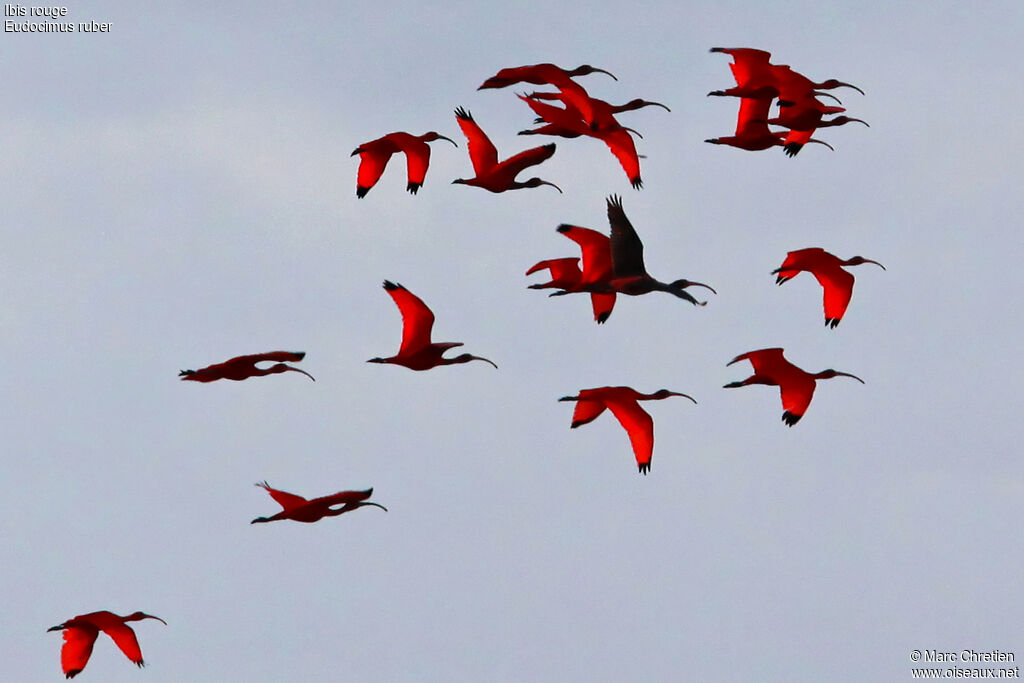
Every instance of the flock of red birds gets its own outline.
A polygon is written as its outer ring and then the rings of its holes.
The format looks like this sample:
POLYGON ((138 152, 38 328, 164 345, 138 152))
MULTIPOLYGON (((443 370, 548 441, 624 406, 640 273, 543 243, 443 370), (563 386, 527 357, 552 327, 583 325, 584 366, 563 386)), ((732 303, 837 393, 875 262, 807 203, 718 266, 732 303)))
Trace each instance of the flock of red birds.
MULTIPOLYGON (((706 140, 747 150, 762 150, 781 145, 790 157, 812 139, 814 130, 858 120, 842 116, 827 120, 823 116, 844 110, 820 103, 821 90, 854 86, 831 79, 818 84, 785 66, 771 65, 768 52, 746 48, 711 48, 732 56, 736 87, 708 94, 741 98, 736 136, 706 140), (779 117, 769 118, 770 106, 778 99, 779 117), (768 125, 787 127, 788 132, 772 132, 768 125)), ((547 269, 552 280, 528 288, 557 290, 549 295, 589 294, 596 323, 606 323, 619 295, 637 296, 661 290, 700 307, 706 305, 686 290, 698 286, 716 293, 710 285, 683 279, 662 282, 649 275, 644 265, 642 242, 626 215, 621 198, 612 194, 605 200, 610 234, 562 223, 556 230, 580 246, 580 256, 541 260, 525 272, 527 276, 547 269)), ((519 134, 598 138, 608 146, 636 190, 642 187, 639 158, 632 140, 637 131, 620 125, 614 115, 648 106, 669 107, 638 98, 618 107, 593 97, 573 78, 597 72, 616 78, 610 72, 587 65, 568 71, 549 63, 503 69, 483 83, 478 89, 502 88, 521 83, 554 87, 556 91, 517 95, 536 114, 538 127, 519 134)), ((654 445, 654 421, 638 402, 679 396, 697 402, 690 395, 662 389, 648 395, 624 386, 583 389, 557 400, 575 402, 571 427, 586 425, 609 409, 628 434, 639 472, 648 474, 654 445)), ((383 286, 402 314, 402 339, 395 356, 372 358, 367 362, 398 365, 419 371, 476 361, 498 366, 486 358, 465 353, 450 358, 443 355, 461 342, 432 342, 433 312, 420 298, 399 284, 385 280, 383 286)), ((535 177, 525 181, 515 180, 521 172, 553 156, 555 143, 528 149, 499 162, 497 151, 469 111, 459 106, 454 116, 465 137, 475 176, 452 181, 496 192, 549 185, 563 191, 552 182, 535 177)), ((728 365, 749 359, 755 373, 744 380, 727 383, 725 389, 760 384, 780 387, 784 423, 794 426, 807 411, 818 380, 844 375, 864 382, 851 374, 830 369, 811 374, 785 360, 781 347, 740 353, 728 365)), ((84 670, 99 632, 106 633, 134 665, 144 666, 136 636, 126 622, 160 618, 139 611, 123 617, 105 610, 77 616, 50 629, 64 632, 61 662, 65 677, 72 678, 84 670)), ((397 131, 358 146, 352 154, 360 156, 356 196, 363 199, 381 177, 391 156, 400 151, 407 159, 408 191, 414 195, 423 186, 430 159, 429 141, 455 141, 434 131, 419 136, 397 131)), ((851 300, 854 278, 843 267, 867 263, 882 264, 857 256, 845 261, 817 247, 789 252, 775 274, 780 285, 804 271, 814 274, 824 291, 825 326, 836 328, 851 300)), ((367 506, 386 507, 368 500, 374 489, 343 491, 310 500, 275 488, 265 482, 257 483, 283 508, 279 513, 251 520, 253 524, 284 520, 311 523, 367 506)), ((180 380, 204 383, 225 379, 239 381, 258 376, 296 372, 315 380, 307 371, 288 365, 304 360, 305 352, 278 351, 241 356, 196 370, 181 370, 180 380)))

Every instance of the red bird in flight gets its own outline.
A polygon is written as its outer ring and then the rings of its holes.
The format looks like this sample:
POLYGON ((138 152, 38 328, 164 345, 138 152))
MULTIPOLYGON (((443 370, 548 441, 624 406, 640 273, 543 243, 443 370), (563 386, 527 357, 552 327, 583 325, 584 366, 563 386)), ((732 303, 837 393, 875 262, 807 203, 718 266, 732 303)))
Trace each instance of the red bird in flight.
POLYGON ((829 144, 823 141, 811 138, 811 133, 806 134, 794 151, 790 153, 790 148, 786 148, 787 144, 798 142, 789 138, 786 133, 770 131, 767 122, 771 103, 769 99, 741 98, 735 134, 718 138, 706 139, 707 143, 732 146, 749 151, 760 151, 776 146, 784 146, 788 156, 794 156, 805 143, 817 143, 834 150, 829 144))
POLYGON ((464 344, 451 342, 439 343, 431 343, 431 333, 435 315, 421 300, 401 285, 385 280, 383 286, 398 307, 403 319, 403 333, 400 348, 396 355, 388 358, 372 358, 366 362, 397 364, 413 370, 426 370, 442 365, 465 363, 475 360, 480 360, 488 363, 497 368, 495 364, 488 359, 468 354, 462 354, 453 358, 443 358, 441 354, 450 349, 464 344))
POLYGON ((615 304, 616 294, 609 286, 612 270, 610 241, 607 236, 593 230, 566 224, 558 226, 557 231, 577 243, 582 251, 582 269, 575 265, 580 259, 557 259, 538 263, 526 273, 528 275, 550 264, 555 264, 551 270, 553 279, 550 283, 530 285, 530 289, 557 288, 563 290, 549 295, 553 296, 576 292, 590 292, 594 319, 599 324, 604 323, 611 314, 615 304), (607 291, 590 291, 596 289, 606 289, 607 291))
POLYGON ((879 266, 885 271, 884 266, 876 261, 859 256, 844 261, 836 256, 819 248, 808 248, 789 252, 782 266, 771 273, 777 275, 776 284, 781 285, 803 271, 811 272, 823 288, 823 301, 825 325, 835 329, 843 317, 851 299, 855 278, 841 267, 871 263, 879 266))
POLYGON ((56 626, 49 628, 48 631, 63 631, 64 641, 61 652, 61 662, 63 671, 67 679, 73 678, 83 670, 88 662, 100 630, 107 634, 130 661, 140 667, 144 666, 141 650, 134 632, 125 622, 138 621, 149 618, 158 620, 167 625, 164 621, 158 617, 138 611, 123 617, 107 611, 98 611, 91 613, 77 616, 56 626))
POLYGON ((553 155, 555 151, 555 143, 525 150, 499 163, 496 149, 487 136, 478 125, 467 110, 460 107, 454 111, 460 127, 467 139, 469 154, 476 174, 474 178, 453 180, 453 184, 464 184, 483 188, 491 192, 498 193, 513 189, 531 188, 546 184, 554 187, 561 193, 561 189, 554 183, 535 177, 523 182, 516 181, 515 177, 526 168, 539 164, 553 155))
POLYGON ((607 71, 587 65, 582 65, 573 70, 568 71, 549 63, 540 64, 502 69, 494 76, 486 80, 478 89, 502 88, 523 82, 539 85, 552 85, 558 88, 564 98, 572 102, 588 126, 596 126, 595 113, 586 90, 571 78, 598 72, 604 73, 617 80, 615 76, 607 71))
POLYGON ((375 506, 387 511, 385 506, 365 500, 372 495, 373 488, 362 491, 343 491, 309 500, 297 495, 272 488, 265 480, 255 485, 267 491, 274 500, 282 506, 282 511, 269 517, 260 517, 252 520, 251 524, 271 522, 286 519, 307 523, 313 523, 325 517, 337 516, 364 506, 375 506), (339 508, 331 507, 337 505, 343 506, 339 508))
MULTIPOLYGON (((527 103, 538 116, 538 122, 547 122, 539 129, 519 131, 519 135, 547 134, 570 138, 582 135, 598 139, 605 143, 619 162, 634 189, 641 189, 642 185, 638 155, 631 135, 632 129, 621 126, 614 118, 613 113, 615 108, 604 101, 590 98, 595 114, 595 124, 589 125, 584 121, 582 112, 569 100, 565 98, 559 93, 534 93, 529 96, 518 95, 520 99, 527 103), (544 99, 560 99, 566 104, 564 108, 551 105, 540 101, 544 99)), ((658 104, 635 100, 647 104, 658 104)), ((629 107, 630 103, 622 107, 629 107)))
POLYGON ((454 140, 432 131, 420 136, 415 136, 405 132, 395 132, 361 145, 352 152, 351 156, 360 155, 360 162, 357 179, 356 196, 362 199, 381 177, 391 156, 398 152, 406 154, 408 179, 407 191, 414 195, 423 184, 429 163, 430 155, 430 148, 427 143, 440 139, 446 140, 457 146, 454 140))
POLYGON ((182 370, 178 373, 182 381, 210 382, 222 379, 228 379, 236 381, 244 380, 250 377, 294 371, 305 375, 315 382, 311 375, 303 370, 286 365, 283 361, 297 362, 302 360, 306 354, 302 352, 275 351, 267 353, 239 356, 219 364, 215 364, 198 370, 182 370), (279 361, 274 365, 268 368, 259 368, 255 364, 265 361, 279 361))
POLYGON ((809 373, 787 361, 784 357, 782 348, 770 348, 743 353, 730 361, 727 365, 746 359, 752 363, 755 374, 745 380, 728 383, 723 388, 736 388, 753 384, 779 386, 784 412, 781 419, 790 427, 796 424, 802 417, 808 408, 813 396, 817 380, 845 376, 856 379, 863 384, 863 380, 851 374, 830 369, 814 374, 809 373))
POLYGON ((654 426, 652 417, 638 405, 641 400, 658 400, 673 396, 685 397, 696 403, 695 399, 687 395, 663 389, 651 394, 642 394, 629 387, 603 387, 581 390, 577 396, 564 396, 558 401, 576 401, 571 428, 576 428, 592 421, 609 408, 628 434, 640 472, 646 475, 650 468, 654 442, 654 426))

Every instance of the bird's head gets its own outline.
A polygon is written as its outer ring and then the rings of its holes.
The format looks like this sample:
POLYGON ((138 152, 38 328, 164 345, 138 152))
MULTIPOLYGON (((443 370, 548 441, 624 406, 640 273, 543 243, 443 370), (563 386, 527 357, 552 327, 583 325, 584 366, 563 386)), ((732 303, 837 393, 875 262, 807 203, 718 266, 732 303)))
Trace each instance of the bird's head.
POLYGON ((871 127, 867 122, 860 119, 846 116, 838 116, 827 121, 822 121, 819 127, 836 126, 843 125, 850 122, 857 122, 861 123, 867 127, 871 127))
POLYGON ((683 397, 687 398, 696 404, 696 400, 692 397, 686 394, 676 392, 666 389, 660 389, 650 396, 655 399, 662 399, 674 396, 683 397))
POLYGON ((268 369, 269 372, 274 373, 281 373, 289 371, 294 371, 305 375, 315 382, 315 378, 307 372, 298 368, 292 367, 282 363, 278 363, 268 369))
POLYGON ((853 265, 860 265, 866 263, 871 263, 877 265, 884 270, 886 269, 883 265, 876 261, 859 256, 856 256, 846 261, 844 265, 852 266, 853 265))
POLYGON ((661 103, 651 101, 647 101, 641 98, 636 98, 618 108, 624 111, 630 111, 642 108, 648 106, 658 106, 663 108, 667 111, 671 112, 671 109, 667 106, 661 103))
POLYGON ((154 619, 160 621, 166 625, 165 621, 157 616, 146 614, 140 611, 137 611, 125 617, 124 617, 123 621, 138 621, 149 618, 150 619, 154 619))
POLYGON ((551 182, 543 180, 537 177, 534 177, 518 185, 521 188, 535 188, 545 184, 553 187, 561 193, 563 193, 559 186, 551 182))
POLYGON ((851 377, 864 384, 864 381, 858 377, 852 374, 834 370, 835 369, 827 369, 815 375, 815 379, 828 379, 841 376, 851 377))
POLYGON ((585 64, 567 72, 569 76, 581 76, 599 72, 608 75, 617 81, 617 79, 611 72, 586 64, 585 64))
POLYGON ((466 353, 464 353, 450 359, 450 364, 456 364, 467 363, 471 361, 476 360, 487 362, 497 369, 498 366, 488 359, 476 356, 466 353))
POLYGON ((831 89, 839 87, 848 87, 858 91, 863 95, 866 94, 860 88, 854 85, 839 81, 835 79, 828 79, 815 87, 822 89, 831 89))
POLYGON ((446 140, 450 142, 457 147, 457 143, 452 139, 433 131, 430 131, 420 138, 425 142, 431 142, 440 139, 446 140))

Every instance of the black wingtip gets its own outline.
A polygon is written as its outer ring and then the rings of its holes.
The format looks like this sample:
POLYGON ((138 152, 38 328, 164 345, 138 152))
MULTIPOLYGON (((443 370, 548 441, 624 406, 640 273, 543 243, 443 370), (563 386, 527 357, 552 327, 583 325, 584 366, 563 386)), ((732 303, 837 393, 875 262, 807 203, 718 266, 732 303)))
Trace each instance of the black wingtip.
POLYGON ((403 287, 399 284, 397 284, 386 279, 383 283, 383 288, 388 291, 391 291, 399 289, 403 287))
POLYGON ((463 107, 460 106, 455 109, 455 114, 458 119, 469 121, 473 121, 471 113, 463 107))
POLYGON ((794 426, 801 419, 802 415, 798 415, 788 411, 784 411, 782 418, 782 421, 786 423, 790 427, 794 426))
POLYGON ((357 186, 356 190, 356 194, 357 198, 362 198, 366 196, 370 189, 369 187, 357 186))
POLYGON ((422 183, 409 182, 407 186, 407 191, 412 194, 416 195, 419 188, 422 187, 422 183))
POLYGON ((650 469, 650 463, 642 463, 637 465, 640 473, 646 476, 650 469))
POLYGON ((607 321, 610 316, 610 312, 605 312, 607 313, 602 313, 597 316, 596 321, 599 324, 603 324, 607 321))

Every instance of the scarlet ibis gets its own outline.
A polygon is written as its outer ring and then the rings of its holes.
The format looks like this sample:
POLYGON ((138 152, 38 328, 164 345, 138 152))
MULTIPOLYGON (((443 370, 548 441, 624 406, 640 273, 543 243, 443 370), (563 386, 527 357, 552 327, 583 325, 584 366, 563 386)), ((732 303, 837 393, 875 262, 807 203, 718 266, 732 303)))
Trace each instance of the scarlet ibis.
POLYGON ((573 137, 584 135, 599 139, 604 142, 619 162, 631 184, 636 190, 642 187, 638 155, 630 132, 636 132, 620 125, 615 119, 612 113, 612 106, 601 100, 589 98, 594 107, 594 125, 589 125, 585 122, 583 113, 571 101, 560 94, 550 93, 535 93, 531 96, 518 96, 531 107, 541 120, 546 121, 547 125, 533 131, 520 131, 520 135, 529 134, 546 134, 573 137), (542 99, 561 99, 566 107, 558 107, 539 101, 542 99))
POLYGON ((602 387, 582 390, 575 396, 564 396, 558 401, 576 401, 571 428, 576 428, 592 421, 609 408, 628 434, 640 472, 646 475, 650 468, 654 442, 654 429, 653 420, 649 414, 638 405, 641 400, 658 400, 673 396, 685 397, 696 403, 695 399, 685 394, 662 389, 652 394, 642 394, 629 387, 602 387))
POLYGON ((586 90, 571 78, 597 72, 604 73, 617 80, 610 72, 587 65, 582 65, 573 70, 568 71, 549 63, 502 69, 494 76, 486 80, 478 89, 501 88, 521 82, 525 82, 537 85, 548 84, 557 87, 566 99, 571 101, 581 113, 582 118, 588 126, 595 125, 594 113, 586 90))
POLYGON ((805 97, 784 103, 780 102, 779 117, 767 119, 766 123, 785 127, 792 130, 807 131, 813 131, 819 128, 843 125, 850 122, 859 122, 869 127, 868 123, 860 119, 844 116, 839 116, 825 121, 824 116, 845 111, 842 107, 827 106, 813 97, 805 97))
POLYGON ((615 76, 608 71, 585 64, 571 70, 566 70, 549 63, 538 64, 507 68, 502 69, 495 75, 486 80, 477 90, 496 88, 502 88, 522 82, 538 85, 548 84, 558 86, 568 78, 586 75, 599 72, 608 75, 617 80, 615 76))
POLYGON ((272 488, 266 481, 255 484, 267 491, 274 500, 282 506, 282 511, 269 517, 257 517, 250 524, 271 522, 286 519, 307 523, 313 523, 325 517, 337 516, 364 506, 375 506, 387 511, 385 506, 365 500, 372 495, 373 488, 361 491, 343 491, 309 500, 297 495, 272 488), (331 507, 337 505, 343 506, 339 508, 331 507))
POLYGON ((578 285, 582 277, 582 273, 579 267, 580 258, 560 258, 540 261, 526 271, 526 276, 544 269, 549 270, 552 280, 546 283, 528 285, 529 289, 543 289, 548 288, 567 289, 578 285))
POLYGON ((215 364, 198 370, 180 370, 179 375, 182 381, 187 381, 209 382, 224 379, 239 381, 252 377, 293 371, 301 373, 315 381, 310 374, 300 369, 292 367, 280 362, 268 368, 259 368, 255 364, 265 361, 288 361, 297 362, 302 360, 306 354, 302 352, 275 351, 267 353, 239 356, 219 364, 215 364))
MULTIPOLYGON (((780 132, 773 132, 768 128, 767 119, 771 103, 770 99, 741 98, 735 135, 709 139, 705 139, 707 143, 732 146, 749 151, 760 151, 775 146, 787 146, 787 134, 780 132)), ((828 143, 812 138, 808 135, 799 144, 791 154, 786 149, 788 156, 794 156, 804 144, 811 142, 823 145, 834 150, 828 143)))
MULTIPOLYGON (((728 48, 714 47, 709 51, 729 54, 735 60, 730 64, 737 86, 724 91, 712 91, 709 95, 763 98, 785 97, 802 97, 819 90, 833 89, 839 87, 849 87, 857 90, 863 94, 862 90, 856 86, 833 79, 829 79, 821 83, 815 83, 786 65, 774 65, 770 63, 771 53, 753 48, 728 48)), ((835 97, 827 93, 819 93, 824 96, 835 97)))
POLYGON ((876 261, 859 256, 853 257, 845 261, 820 248, 807 248, 789 252, 783 264, 771 274, 777 274, 776 284, 780 285, 796 276, 802 271, 811 272, 823 288, 823 303, 825 319, 825 325, 834 328, 839 324, 851 300, 855 277, 841 267, 871 263, 879 266, 885 271, 884 266, 876 261))
POLYGON ((704 287, 717 294, 713 288, 708 285, 683 279, 679 279, 669 283, 660 282, 649 275, 645 269, 643 257, 643 244, 624 212, 620 196, 612 195, 607 198, 607 213, 610 225, 610 241, 613 269, 613 276, 610 282, 611 287, 617 292, 633 296, 645 294, 654 291, 664 291, 697 305, 705 306, 707 302, 699 302, 684 289, 689 286, 704 287))
POLYGON ((441 139, 446 140, 457 146, 454 140, 432 131, 420 136, 415 136, 405 132, 390 133, 378 139, 364 143, 355 149, 351 156, 360 155, 360 161, 357 180, 356 194, 358 198, 363 198, 380 178, 390 158, 394 153, 402 152, 406 155, 408 179, 407 191, 414 195, 422 185, 429 165, 430 151, 429 142, 441 139))
POLYGON ((50 631, 63 631, 64 641, 61 652, 61 662, 63 671, 67 679, 73 678, 83 670, 88 662, 100 630, 107 634, 130 661, 140 667, 144 666, 141 650, 133 630, 125 622, 147 619, 154 619, 166 624, 161 618, 138 611, 123 617, 108 611, 99 611, 75 617, 47 630, 50 631))
POLYGON ((845 376, 854 378, 863 384, 863 380, 851 374, 830 369, 814 374, 809 373, 787 361, 784 357, 782 348, 769 348, 740 354, 726 365, 730 365, 744 359, 751 360, 755 374, 743 381, 737 381, 724 385, 724 388, 735 388, 755 384, 779 386, 783 408, 782 421, 791 427, 801 419, 809 406, 816 386, 816 380, 845 376))
POLYGON ((496 364, 488 359, 468 354, 462 354, 453 358, 443 358, 442 354, 449 349, 464 344, 451 342, 439 343, 431 343, 431 331, 435 318, 431 310, 416 296, 401 285, 385 280, 383 286, 398 307, 403 320, 403 333, 400 348, 396 355, 388 358, 372 358, 366 362, 397 364, 413 370, 426 370, 442 365, 465 363, 475 360, 484 361, 497 368, 496 364))
MULTIPOLYGON (((552 280, 546 283, 528 285, 529 289, 545 289, 552 288, 564 290, 565 292, 576 291, 583 280, 584 274, 579 267, 580 258, 561 258, 541 261, 526 271, 526 276, 547 268, 551 274, 552 280)), ((595 320, 599 324, 604 323, 611 314, 615 301, 615 292, 606 294, 602 293, 591 293, 592 307, 595 320)), ((607 242, 608 237, 595 233, 607 242)), ((610 251, 608 257, 610 271, 610 251)), ((577 230, 588 230, 582 227, 577 230)))
POLYGON ((550 144, 525 150, 499 163, 496 149, 489 139, 472 117, 469 111, 459 107, 455 112, 459 125, 467 139, 470 157, 476 174, 474 178, 453 180, 453 184, 463 184, 480 187, 495 193, 514 189, 531 188, 546 184, 554 187, 561 193, 561 189, 554 183, 535 177, 523 182, 516 181, 515 177, 526 168, 538 164, 551 157, 555 151, 555 144, 550 144))

